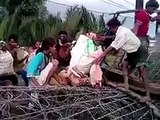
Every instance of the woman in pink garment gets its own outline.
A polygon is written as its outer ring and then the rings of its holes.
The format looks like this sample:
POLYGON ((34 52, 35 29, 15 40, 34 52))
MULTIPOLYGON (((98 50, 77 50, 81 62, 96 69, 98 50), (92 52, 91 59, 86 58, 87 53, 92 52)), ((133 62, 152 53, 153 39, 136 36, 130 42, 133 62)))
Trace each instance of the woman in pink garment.
POLYGON ((34 57, 37 50, 38 49, 41 47, 41 42, 39 41, 35 41, 33 45, 34 46, 29 47, 29 51, 28 49, 29 55, 28 62, 34 57))

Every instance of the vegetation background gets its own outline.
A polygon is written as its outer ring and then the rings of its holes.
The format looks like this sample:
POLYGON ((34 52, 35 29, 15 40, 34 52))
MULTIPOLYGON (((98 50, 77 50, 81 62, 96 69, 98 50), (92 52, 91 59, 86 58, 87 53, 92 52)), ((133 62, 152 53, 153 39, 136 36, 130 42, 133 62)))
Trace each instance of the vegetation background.
POLYGON ((105 31, 105 23, 104 19, 103 14, 96 18, 94 14, 90 12, 88 12, 86 8, 82 6, 83 7, 74 6, 68 9, 66 13, 66 17, 63 21, 58 12, 56 16, 54 16, 47 11, 45 4, 46 0, 0 0, 0 39, 4 39, 8 38, 9 35, 13 33, 17 33, 19 35, 20 39, 20 43, 23 45, 28 45, 32 43, 33 41, 37 40, 41 40, 45 37, 48 36, 57 37, 59 31, 62 30, 67 30, 67 31, 72 38, 74 38, 81 33, 88 31, 93 31, 99 33, 104 33, 105 31))

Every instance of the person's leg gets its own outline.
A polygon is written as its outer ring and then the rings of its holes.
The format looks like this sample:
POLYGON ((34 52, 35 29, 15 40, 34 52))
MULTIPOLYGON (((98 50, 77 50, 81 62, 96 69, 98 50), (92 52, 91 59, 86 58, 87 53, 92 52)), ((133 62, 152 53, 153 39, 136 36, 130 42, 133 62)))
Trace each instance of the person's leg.
POLYGON ((141 79, 142 77, 143 83, 144 81, 144 85, 146 92, 146 96, 142 98, 141 98, 140 102, 146 102, 151 100, 150 95, 149 89, 149 85, 147 77, 147 70, 146 66, 142 65, 144 66, 139 67, 139 70, 140 74, 139 72, 141 79))
POLYGON ((129 77, 133 79, 138 79, 138 75, 137 77, 135 74, 136 69, 129 69, 128 74, 129 77))
POLYGON ((10 75, 10 79, 11 78, 10 80, 12 81, 12 84, 16 86, 17 84, 18 86, 18 79, 17 75, 13 74, 15 75, 10 75))
POLYGON ((125 60, 122 64, 122 71, 124 79, 124 83, 123 84, 119 84, 118 87, 123 87, 127 90, 125 91, 129 91, 129 87, 128 78, 128 69, 129 63, 125 60))
POLYGON ((128 53, 127 55, 127 59, 126 59, 128 62, 128 77, 132 78, 133 79, 137 79, 138 78, 135 74, 135 70, 137 62, 137 59, 138 53, 136 52, 132 53, 128 53))
POLYGON ((139 76, 141 81, 143 81, 146 92, 146 96, 142 98, 141 98, 140 102, 146 102, 150 100, 149 84, 148 82, 147 73, 147 63, 148 65, 147 60, 149 53, 148 55, 148 50, 145 44, 143 45, 141 45, 138 51, 138 56, 137 57, 138 59, 137 66, 139 69, 139 76))
POLYGON ((24 70, 21 71, 21 76, 25 83, 25 86, 28 86, 29 85, 27 76, 27 72, 24 70))
POLYGON ((38 94, 35 89, 36 86, 35 85, 29 77, 28 81, 29 79, 29 83, 30 95, 30 100, 28 105, 29 109, 31 109, 32 110, 36 105, 37 104, 39 103, 38 94))
POLYGON ((126 58, 122 64, 122 69, 124 80, 124 87, 125 87, 128 92, 129 90, 129 85, 128 78, 130 71, 131 70, 132 70, 136 67, 137 61, 137 54, 139 53, 135 52, 132 52, 134 53, 128 53, 126 54, 126 58))
POLYGON ((116 68, 120 69, 121 71, 122 67, 122 64, 126 58, 126 52, 124 50, 120 49, 118 52, 117 57, 114 64, 115 64, 116 68))

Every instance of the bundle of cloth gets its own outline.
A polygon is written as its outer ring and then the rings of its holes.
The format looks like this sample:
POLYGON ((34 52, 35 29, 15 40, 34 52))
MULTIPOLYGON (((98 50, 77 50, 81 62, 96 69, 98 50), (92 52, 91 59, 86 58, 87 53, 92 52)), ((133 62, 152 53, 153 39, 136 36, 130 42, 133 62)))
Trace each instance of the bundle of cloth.
POLYGON ((94 64, 94 60, 99 57, 102 53, 102 48, 100 45, 96 45, 93 39, 94 39, 94 35, 90 34, 86 35, 80 35, 80 36, 77 41, 74 47, 72 48, 71 53, 71 58, 69 67, 67 72, 69 76, 71 85, 76 86, 78 86, 86 84, 90 84, 93 86, 101 86, 102 84, 102 72, 100 66, 101 65, 98 65, 94 64))

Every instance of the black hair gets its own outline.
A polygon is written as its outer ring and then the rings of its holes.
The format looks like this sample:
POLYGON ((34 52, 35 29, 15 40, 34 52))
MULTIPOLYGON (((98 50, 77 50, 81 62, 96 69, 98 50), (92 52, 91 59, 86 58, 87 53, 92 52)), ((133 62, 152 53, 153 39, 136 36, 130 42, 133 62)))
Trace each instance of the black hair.
POLYGON ((150 7, 159 8, 159 3, 155 0, 150 0, 146 3, 145 7, 147 8, 150 7))
POLYGON ((42 41, 42 45, 41 48, 39 48, 36 52, 36 54, 43 51, 44 50, 48 50, 50 46, 51 48, 53 45, 57 45, 57 41, 53 38, 52 37, 48 37, 46 38, 42 41))
POLYGON ((64 35, 68 35, 69 34, 65 31, 61 31, 60 30, 59 35, 64 34, 64 35))
POLYGON ((33 42, 34 46, 37 42, 42 42, 39 40, 37 40, 33 42))
POLYGON ((107 26, 110 27, 117 27, 121 25, 121 22, 115 17, 112 18, 112 19, 108 21, 107 26))
POLYGON ((36 45, 37 42, 42 42, 39 40, 35 41, 34 41, 31 46, 34 48, 32 49, 37 49, 35 45, 36 45))
POLYGON ((11 40, 12 38, 14 41, 14 42, 18 43, 18 35, 16 34, 11 34, 8 39, 9 43, 11 40))

